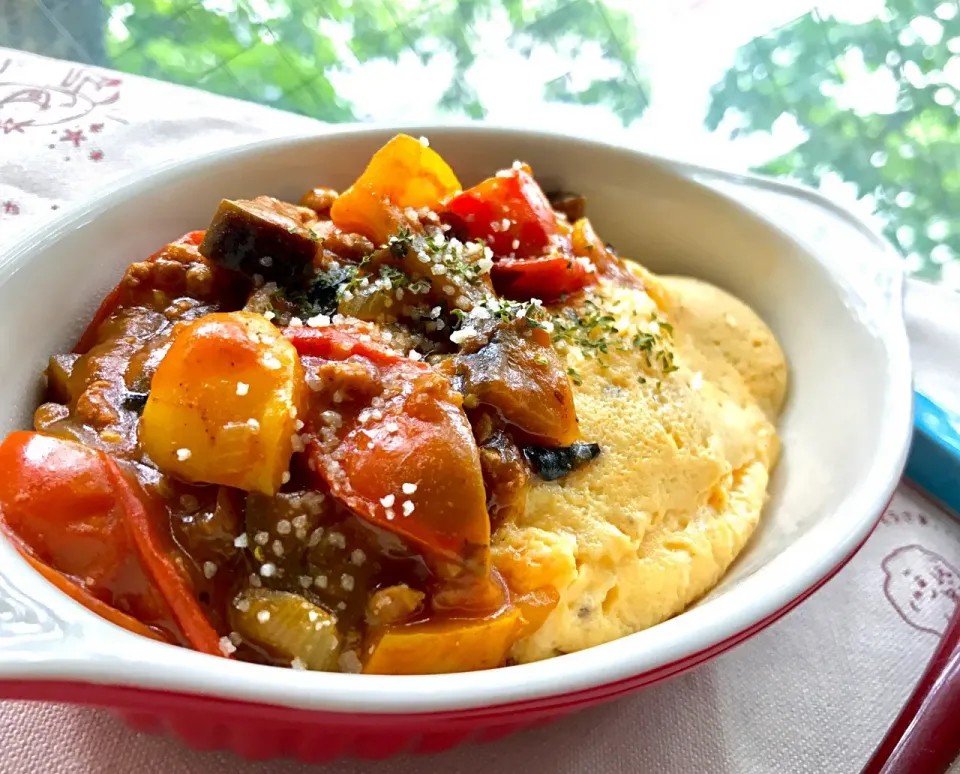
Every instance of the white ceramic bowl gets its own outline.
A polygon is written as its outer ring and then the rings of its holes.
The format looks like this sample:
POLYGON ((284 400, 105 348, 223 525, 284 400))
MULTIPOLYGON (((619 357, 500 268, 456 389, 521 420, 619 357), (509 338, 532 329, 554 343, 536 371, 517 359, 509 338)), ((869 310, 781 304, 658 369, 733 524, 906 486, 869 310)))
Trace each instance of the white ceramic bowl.
MULTIPOLYGON (((781 424, 784 452, 760 526, 741 557, 713 593, 674 619, 609 644, 542 662, 480 673, 411 677, 304 673, 233 662, 139 638, 92 615, 47 584, 5 543, 0 543, 0 694, 100 703, 122 708, 139 727, 169 727, 199 746, 231 745, 248 755, 287 753, 314 760, 344 751, 381 755, 400 748, 434 749, 458 742, 470 728, 489 727, 489 736, 622 693, 681 671, 735 644, 776 619, 837 571, 865 540, 892 494, 905 460, 911 426, 911 380, 907 341, 901 313, 902 278, 893 253, 870 229, 810 191, 650 157, 621 148, 550 134, 472 126, 407 129, 425 135, 467 186, 520 158, 530 163, 541 181, 586 195, 590 217, 605 240, 657 272, 698 276, 745 299, 770 325, 787 353, 791 375, 790 397, 781 424), (309 727, 314 735, 291 750, 290 729, 309 727), (250 719, 257 718, 257 741, 251 741, 250 719)), ((268 194, 295 199, 315 184, 345 188, 394 129, 351 127, 320 136, 272 141, 187 161, 115 187, 84 207, 62 214, 50 227, 6 251, 0 261, 0 359, 7 367, 0 389, 0 432, 29 427, 47 357, 70 348, 103 296, 128 266, 186 231, 205 227, 220 198, 268 194)))

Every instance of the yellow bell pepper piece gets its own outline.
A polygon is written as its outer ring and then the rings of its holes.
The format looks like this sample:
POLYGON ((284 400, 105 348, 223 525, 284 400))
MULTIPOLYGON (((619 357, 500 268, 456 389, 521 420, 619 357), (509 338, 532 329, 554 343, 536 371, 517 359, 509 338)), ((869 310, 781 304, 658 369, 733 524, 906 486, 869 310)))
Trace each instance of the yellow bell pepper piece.
POLYGON ((364 666, 364 672, 374 674, 436 674, 490 669, 503 665, 510 648, 519 636, 523 623, 520 609, 508 607, 487 618, 418 623, 385 627, 379 636, 374 636, 373 649, 364 666))
POLYGON ((303 405, 304 378, 297 352, 272 324, 257 314, 242 312, 210 314, 186 325, 179 331, 153 377, 150 394, 141 419, 140 434, 141 447, 161 469, 189 481, 213 483, 273 495, 281 485, 291 457, 296 418, 303 405))

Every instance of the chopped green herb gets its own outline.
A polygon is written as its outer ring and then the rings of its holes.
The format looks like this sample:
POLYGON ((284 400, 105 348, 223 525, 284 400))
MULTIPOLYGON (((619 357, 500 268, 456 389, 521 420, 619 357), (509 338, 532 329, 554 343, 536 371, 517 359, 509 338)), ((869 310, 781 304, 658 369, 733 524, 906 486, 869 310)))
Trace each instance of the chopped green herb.
POLYGON ((610 366, 606 358, 611 351, 626 352, 633 350, 641 353, 646 367, 659 369, 663 376, 678 370, 674 362, 674 356, 668 342, 673 334, 673 328, 670 324, 660 320, 656 312, 651 314, 650 321, 656 323, 654 332, 639 332, 630 340, 626 339, 616 324, 616 317, 603 311, 594 301, 589 298, 578 308, 565 307, 553 316, 553 342, 578 347, 585 358, 595 358, 602 369, 610 366))
POLYGON ((379 277, 388 283, 390 288, 400 288, 409 286, 411 283, 411 278, 402 270, 389 264, 384 264, 379 267, 379 277))
MULTIPOLYGON (((336 312, 340 290, 354 281, 358 267, 351 265, 346 265, 320 272, 313 277, 305 289, 287 290, 277 290, 277 296, 284 299, 296 308, 297 315, 303 318, 307 318, 320 314, 332 314, 336 312)), ((270 310, 277 314, 281 311, 271 305, 270 310)))
POLYGON ((400 227, 395 235, 391 236, 388 243, 391 254, 398 259, 404 258, 411 248, 411 241, 412 233, 407 227, 400 227))

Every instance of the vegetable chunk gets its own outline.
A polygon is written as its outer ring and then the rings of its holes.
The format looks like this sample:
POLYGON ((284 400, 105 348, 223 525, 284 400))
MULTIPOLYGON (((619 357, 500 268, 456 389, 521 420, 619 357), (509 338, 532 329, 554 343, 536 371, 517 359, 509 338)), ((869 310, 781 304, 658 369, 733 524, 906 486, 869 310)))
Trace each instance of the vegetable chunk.
POLYGON ((528 165, 521 166, 503 171, 454 197, 449 203, 448 209, 461 220, 469 238, 484 240, 498 257, 524 258, 542 256, 559 232, 556 217, 547 198, 534 178, 528 165))
POLYGON ((579 433, 572 389, 569 379, 550 343, 549 335, 541 329, 528 329, 525 336, 513 325, 500 324, 487 344, 475 351, 462 353, 455 359, 455 370, 462 392, 479 403, 495 408, 505 421, 519 429, 529 438, 549 446, 563 446, 576 440, 579 433))
POLYGON ((508 298, 519 300, 534 298, 549 301, 555 300, 566 294, 575 293, 594 281, 595 270, 591 264, 582 262, 571 256, 555 253, 543 257, 524 259, 503 259, 494 264, 492 271, 493 282, 498 292, 508 298))
POLYGON ((51 567, 63 574, 55 585, 101 616, 108 604, 120 613, 104 616, 115 623, 141 634, 144 628, 142 622, 181 636, 195 649, 221 656, 217 635, 199 607, 175 558, 175 548, 163 545, 156 515, 144 505, 144 495, 106 454, 74 442, 30 432, 14 432, 0 446, 0 465, 5 473, 0 479, 0 525, 35 568, 48 578, 56 575, 51 567))
POLYGON ((331 326, 320 329, 304 328, 288 329, 286 333, 302 355, 319 356, 327 361, 311 366, 316 373, 333 375, 332 384, 339 385, 347 371, 363 365, 375 375, 367 385, 373 394, 340 396, 342 403, 321 389, 309 413, 308 426, 316 426, 325 440, 308 448, 315 466, 335 496, 356 514, 382 528, 410 540, 439 557, 459 565, 469 563, 484 571, 488 565, 490 529, 478 451, 459 396, 446 379, 421 362, 409 360, 347 329, 331 326))
POLYGON ((537 446, 528 446, 523 449, 523 455, 537 474, 545 481, 552 481, 557 480, 576 470, 597 458, 601 452, 600 446, 595 443, 576 442, 569 446, 557 448, 548 448, 537 446))
POLYGON ((420 209, 426 207, 434 211, 462 187, 452 170, 437 153, 421 142, 407 135, 399 134, 383 146, 372 158, 364 172, 350 188, 339 196, 331 207, 330 214, 335 225, 344 231, 362 234, 382 245, 396 229, 399 224, 395 214, 392 218, 387 210, 420 209))
POLYGON ((509 606, 494 615, 484 618, 434 622, 424 622, 383 628, 383 632, 373 637, 372 651, 364 666, 364 673, 381 674, 438 674, 490 669, 502 665, 524 622, 519 609, 509 606))
POLYGON ((266 196, 261 196, 251 200, 222 200, 199 247, 200 253, 215 263, 237 270, 248 276, 258 275, 283 285, 302 279, 312 268, 318 246, 316 237, 308 227, 316 220, 315 212, 266 196))
POLYGON ((140 430, 142 448, 161 469, 193 482, 214 483, 273 495, 283 483, 293 449, 296 418, 301 408, 304 386, 302 369, 295 349, 273 325, 257 314, 236 312, 210 314, 182 328, 155 373, 149 398, 144 409, 140 430))
POLYGON ((273 657, 294 663, 300 668, 321 671, 335 671, 341 646, 341 638, 337 628, 337 620, 333 615, 299 595, 286 592, 252 588, 242 593, 231 607, 230 614, 231 625, 244 639, 263 649, 273 657))

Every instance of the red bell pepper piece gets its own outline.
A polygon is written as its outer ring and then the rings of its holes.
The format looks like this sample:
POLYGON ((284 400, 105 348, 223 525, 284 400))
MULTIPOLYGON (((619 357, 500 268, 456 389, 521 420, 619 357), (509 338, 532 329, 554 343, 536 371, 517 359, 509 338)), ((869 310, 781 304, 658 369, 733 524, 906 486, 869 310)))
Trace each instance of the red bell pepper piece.
POLYGON ((483 239, 497 257, 508 257, 522 258, 542 255, 548 249, 559 230, 555 214, 548 200, 527 165, 503 171, 454 197, 448 204, 448 210, 458 218, 470 239, 483 239))
POLYGON ((565 294, 574 293, 594 281, 595 274, 589 271, 585 265, 572 256, 553 254, 544 257, 525 259, 503 259, 493 264, 491 274, 495 289, 499 295, 512 299, 521 300, 536 298, 546 301, 552 301, 565 294))
POLYGON ((113 459, 101 452, 107 474, 114 488, 118 503, 125 514, 127 527, 138 550, 142 564, 169 606, 178 625, 193 648, 199 651, 218 656, 225 655, 220 648, 220 639, 200 607, 171 558, 161 547, 156 528, 145 507, 113 459))
MULTIPOLYGON (((395 351, 373 341, 365 341, 359 337, 364 331, 346 326, 326 326, 321 328, 303 327, 287 327, 283 329, 283 334, 294 346, 300 356, 313 356, 331 360, 344 360, 353 355, 365 357, 378 365, 390 365, 407 359, 395 351)), ((425 370, 427 365, 413 361, 406 361, 425 370)))
POLYGON ((178 631, 194 649, 220 656, 219 637, 206 618, 168 553, 163 549, 155 525, 135 486, 108 455, 72 441, 23 431, 11 433, 0 446, 0 525, 35 566, 43 565, 67 576, 57 587, 72 583, 78 590, 66 592, 101 615, 105 606, 117 608, 117 615, 104 617, 139 634, 143 627, 129 625, 129 618, 178 631))
POLYGON ((134 618, 112 607, 91 594, 81 585, 33 557, 26 548, 18 543, 15 547, 31 567, 62 592, 101 617, 115 625, 142 636, 164 642, 169 642, 156 631, 134 618))
POLYGON ((359 516, 426 549, 432 556, 485 571, 489 565, 490 527, 478 450, 460 398, 447 379, 422 362, 411 360, 373 341, 360 340, 363 331, 343 325, 318 328, 287 328, 284 333, 302 355, 333 361, 364 358, 376 368, 379 387, 386 398, 374 412, 372 404, 356 396, 341 403, 330 402, 330 396, 318 393, 306 419, 308 432, 324 426, 317 420, 323 411, 334 410, 340 416, 339 444, 333 452, 314 442, 307 446, 312 468, 323 478, 333 495, 359 516))

